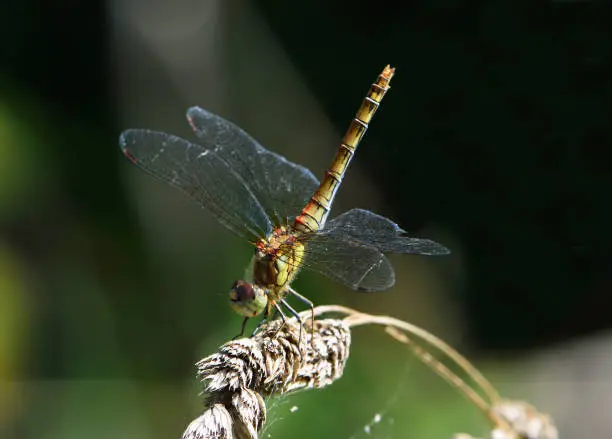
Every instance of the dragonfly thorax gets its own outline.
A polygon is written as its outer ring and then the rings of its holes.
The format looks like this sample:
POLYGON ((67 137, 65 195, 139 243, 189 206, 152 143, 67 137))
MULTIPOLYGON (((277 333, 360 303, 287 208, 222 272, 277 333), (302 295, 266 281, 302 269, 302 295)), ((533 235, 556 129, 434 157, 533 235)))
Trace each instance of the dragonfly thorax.
POLYGON ((299 271, 304 255, 304 244, 298 240, 299 232, 285 227, 279 227, 265 239, 260 239, 255 243, 256 247, 252 263, 253 269, 252 282, 236 281, 230 291, 230 306, 238 313, 246 317, 253 317, 260 314, 265 310, 268 314, 272 306, 287 295, 287 289, 299 271))
POLYGON ((296 231, 284 226, 276 228, 267 238, 261 238, 255 243, 256 249, 255 253, 259 258, 271 257, 275 257, 277 253, 282 252, 282 249, 292 245, 296 242, 297 236, 296 231))
POLYGON ((283 226, 276 229, 266 238, 257 240, 253 268, 253 279, 255 283, 265 288, 270 290, 270 294, 275 298, 282 296, 286 286, 291 283, 297 273, 304 255, 304 246, 298 239, 298 234, 296 231, 283 226))

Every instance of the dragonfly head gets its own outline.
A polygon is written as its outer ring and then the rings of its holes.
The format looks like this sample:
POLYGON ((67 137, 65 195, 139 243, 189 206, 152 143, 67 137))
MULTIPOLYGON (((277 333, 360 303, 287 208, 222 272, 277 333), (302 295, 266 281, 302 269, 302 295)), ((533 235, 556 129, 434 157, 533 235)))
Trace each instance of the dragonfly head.
POLYGON ((246 317, 254 317, 262 313, 265 309, 267 305, 267 295, 265 290, 261 287, 255 284, 239 280, 234 283, 230 291, 230 305, 233 310, 239 314, 246 317))

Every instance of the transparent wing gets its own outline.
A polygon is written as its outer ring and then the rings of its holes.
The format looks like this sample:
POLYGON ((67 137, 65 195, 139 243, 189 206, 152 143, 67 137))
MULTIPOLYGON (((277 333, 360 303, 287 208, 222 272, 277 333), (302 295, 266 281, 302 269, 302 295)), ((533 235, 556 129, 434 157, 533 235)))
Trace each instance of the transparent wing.
POLYGON ((272 231, 271 223, 260 203, 244 182, 242 175, 213 150, 166 133, 147 130, 132 129, 124 132, 120 138, 120 145, 127 158, 144 170, 178 188, 203 207, 211 211, 221 223, 239 235, 247 239, 252 239, 272 231))
POLYGON ((384 253, 396 253, 430 255, 447 255, 451 251, 444 246, 432 240, 407 237, 405 231, 392 221, 373 212, 361 209, 352 209, 340 215, 329 222, 321 233, 325 235, 338 237, 343 240, 353 241, 376 248, 384 253))
POLYGON ((390 220, 372 212, 360 209, 353 209, 328 222, 325 228, 319 232, 305 235, 301 239, 305 245, 305 255, 301 265, 306 269, 321 273, 344 284, 352 289, 366 291, 378 291, 390 288, 395 283, 395 275, 392 267, 384 253, 396 253, 430 255, 443 255, 451 253, 447 248, 431 240, 407 237, 404 230, 390 220))
POLYGON ((340 237, 315 233, 309 235, 306 244, 305 254, 302 266, 306 269, 323 274, 343 284, 352 289, 368 292, 385 290, 393 286, 395 282, 395 273, 389 261, 383 253, 376 248, 364 245, 354 241, 346 240, 340 237))
POLYGON ((267 214, 278 224, 289 224, 300 212, 319 185, 317 178, 305 167, 292 163, 281 156, 262 147, 249 135, 233 123, 198 107, 191 107, 187 113, 189 122, 204 148, 212 150, 226 161, 236 174, 240 176, 267 214))

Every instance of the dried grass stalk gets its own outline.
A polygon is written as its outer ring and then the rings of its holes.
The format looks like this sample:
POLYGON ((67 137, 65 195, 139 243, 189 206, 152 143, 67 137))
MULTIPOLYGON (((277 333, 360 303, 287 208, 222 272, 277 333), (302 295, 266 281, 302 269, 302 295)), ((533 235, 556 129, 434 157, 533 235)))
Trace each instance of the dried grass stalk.
MULTIPOLYGON (((183 439, 202 439, 217 438, 256 439, 266 422, 266 410, 264 398, 296 391, 327 386, 342 376, 349 353, 352 327, 363 325, 380 325, 385 327, 389 335, 408 346, 414 354, 446 381, 459 390, 485 413, 493 425, 489 439, 558 439, 558 433, 551 418, 525 402, 505 400, 482 374, 458 352, 439 338, 419 327, 388 316, 374 316, 336 305, 315 307, 314 316, 331 313, 342 314, 342 319, 317 319, 312 330, 309 312, 300 315, 306 323, 303 329, 295 319, 290 319, 283 325, 280 319, 266 323, 255 336, 226 343, 214 354, 197 363, 198 377, 204 384, 206 411, 189 425, 183 435, 183 439), (455 373, 431 352, 432 348, 457 367, 470 379, 470 384, 455 373)), ((467 434, 457 434, 453 439, 475 439, 467 434)))
POLYGON ((234 438, 257 438, 266 420, 266 410, 264 398, 305 389, 325 387, 342 376, 349 353, 351 338, 350 330, 347 324, 341 320, 333 319, 315 320, 313 332, 309 321, 300 333, 300 324, 290 318, 284 326, 279 319, 265 324, 255 336, 226 343, 214 354, 197 363, 198 377, 205 385, 204 393, 207 410, 190 424, 183 435, 183 439, 234 438))
MULTIPOLYGON (((490 439, 558 439, 558 431, 551 417, 538 411, 534 406, 522 401, 514 401, 503 399, 491 383, 464 357, 447 343, 420 327, 388 316, 374 316, 336 305, 318 307, 315 316, 332 312, 346 314, 344 321, 352 327, 363 325, 380 325, 385 327, 387 333, 397 340, 407 345, 418 358, 450 384, 459 390, 487 416, 494 426, 490 433, 490 439), (456 374, 440 360, 430 353, 436 349, 444 358, 460 368, 470 380, 470 384, 456 374), (426 343, 429 349, 423 347, 420 343, 426 343)), ((454 439, 474 439, 468 435, 455 435, 454 439)))
MULTIPOLYGON (((548 415, 538 412, 536 408, 525 402, 521 401, 501 400, 491 408, 495 414, 507 422, 509 429, 499 426, 490 431, 489 439, 558 439, 558 431, 552 420, 548 415)), ((476 439, 467 434, 456 434, 453 439, 476 439)))
MULTIPOLYGON (((496 414, 505 420, 510 425, 512 432, 519 434, 512 436, 506 436, 511 438, 540 439, 558 439, 558 432, 552 420, 548 415, 540 413, 536 408, 526 402, 520 401, 503 400, 493 405, 492 410, 496 414)), ((507 437, 505 436, 500 436, 501 432, 494 436, 495 429, 491 437, 507 437)))

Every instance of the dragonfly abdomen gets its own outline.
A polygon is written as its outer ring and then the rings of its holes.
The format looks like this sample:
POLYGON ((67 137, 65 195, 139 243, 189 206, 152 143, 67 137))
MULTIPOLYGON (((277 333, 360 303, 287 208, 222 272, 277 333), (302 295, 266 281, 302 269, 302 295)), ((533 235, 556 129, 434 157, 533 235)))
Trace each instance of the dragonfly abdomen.
POLYGON ((326 172, 322 182, 300 214, 295 220, 295 228, 302 231, 313 232, 322 229, 329 214, 335 196, 357 147, 368 127, 385 94, 390 88, 389 84, 395 70, 389 66, 386 66, 371 87, 345 134, 334 159, 330 167, 326 172))

